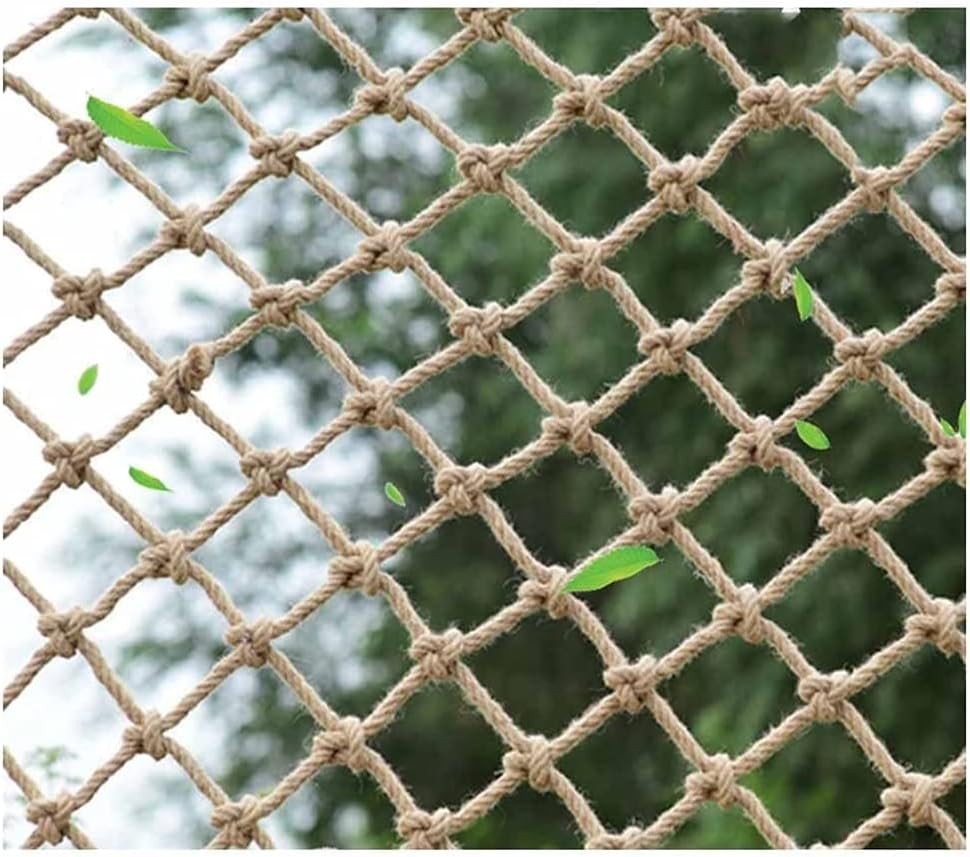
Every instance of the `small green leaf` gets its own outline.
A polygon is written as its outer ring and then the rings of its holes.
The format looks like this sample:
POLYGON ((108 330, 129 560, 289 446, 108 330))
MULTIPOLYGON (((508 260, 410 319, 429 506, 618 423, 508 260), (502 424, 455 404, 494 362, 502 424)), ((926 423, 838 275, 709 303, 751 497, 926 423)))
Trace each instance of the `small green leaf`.
POLYGON ((964 401, 958 415, 958 421, 959 433, 962 438, 966 439, 966 401, 964 401))
POLYGON ((93 364, 85 369, 81 374, 78 380, 77 385, 78 392, 82 395, 86 395, 92 388, 96 382, 98 375, 98 364, 93 364))
POLYGON ((129 476, 138 484, 150 489, 161 491, 172 491, 160 479, 130 465, 129 470, 129 476))
POLYGON ((820 428, 809 422, 800 420, 796 420, 795 427, 799 438, 809 447, 816 450, 826 450, 830 448, 830 442, 826 435, 820 428))
POLYGON ((941 418, 939 422, 943 431, 946 435, 951 437, 956 436, 957 433, 953 426, 946 420, 941 418))
POLYGON ((626 579, 659 562, 659 558, 653 549, 641 546, 622 546, 588 564, 574 577, 568 581, 563 591, 570 592, 591 591, 600 589, 620 580, 626 579))
POLYGON ((90 95, 87 102, 87 112, 96 125, 107 135, 131 144, 160 150, 180 152, 185 152, 169 141, 165 135, 150 123, 131 114, 126 110, 90 95))
POLYGON ((391 482, 387 482, 384 487, 385 494, 389 500, 399 506, 404 507, 406 504, 403 496, 399 489, 391 482))
POLYGON ((811 317, 813 312, 813 294, 810 286, 802 274, 796 269, 794 273, 793 282, 793 291, 800 320, 804 321, 811 317))

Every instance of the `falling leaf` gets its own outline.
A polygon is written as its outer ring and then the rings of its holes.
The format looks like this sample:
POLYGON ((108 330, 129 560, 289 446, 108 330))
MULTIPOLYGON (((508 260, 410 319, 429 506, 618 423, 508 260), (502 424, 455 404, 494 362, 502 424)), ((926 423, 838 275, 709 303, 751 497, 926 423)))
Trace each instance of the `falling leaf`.
POLYGON ((659 562, 659 558, 653 549, 641 546, 622 546, 588 564, 566 584, 563 591, 574 592, 598 590, 620 580, 626 579, 659 562))
POLYGON ((804 321, 811 317, 813 312, 813 294, 810 286, 802 274, 796 269, 794 273, 793 282, 793 291, 800 320, 804 321))
POLYGON ((129 470, 129 474, 135 482, 147 488, 160 491, 172 491, 160 479, 130 465, 129 470))
POLYGON ((133 115, 121 107, 103 101, 90 95, 87 102, 87 114, 105 134, 131 144, 144 147, 168 151, 185 152, 170 142, 165 135, 150 123, 133 115))
POLYGON ((86 395, 93 387, 96 382, 98 375, 98 364, 93 364, 85 369, 81 374, 78 380, 77 385, 78 392, 82 395, 86 395))
POLYGON ((956 436, 957 433, 953 426, 946 420, 941 418, 939 421, 942 429, 946 435, 951 437, 956 436))
POLYGON ((820 428, 809 422, 800 420, 796 420, 795 427, 799 438, 809 447, 816 450, 826 450, 830 448, 830 442, 826 435, 820 428))
POLYGON ((964 400, 958 415, 958 423, 959 433, 962 438, 966 439, 966 403, 964 400))
POLYGON ((391 482, 387 482, 384 487, 385 494, 390 501, 401 507, 406 506, 405 501, 403 496, 399 489, 391 482))

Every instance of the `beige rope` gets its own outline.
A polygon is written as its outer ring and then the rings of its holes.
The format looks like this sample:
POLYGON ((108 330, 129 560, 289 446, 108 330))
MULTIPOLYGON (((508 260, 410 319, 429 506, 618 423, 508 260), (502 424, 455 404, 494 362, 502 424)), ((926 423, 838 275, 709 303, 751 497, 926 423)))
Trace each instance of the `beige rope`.
POLYGON ((6 748, 3 767, 27 799, 28 848, 69 838, 79 848, 93 845, 71 819, 134 755, 173 759, 212 805, 213 847, 273 846, 259 823, 328 764, 372 777, 395 807, 397 834, 412 847, 443 847, 522 785, 559 797, 591 847, 655 848, 709 801, 740 808, 772 847, 796 846, 753 791, 738 784, 815 722, 840 723, 886 782, 879 811, 846 836, 839 847, 861 847, 902 823, 932 827, 949 848, 964 847, 964 835, 937 801, 966 779, 965 753, 934 775, 912 772, 896 761, 851 700, 925 644, 966 661, 965 602, 931 596, 877 529, 947 480, 965 487, 965 442, 944 435, 932 410, 883 359, 961 306, 965 296, 965 264, 896 192, 914 173, 965 135, 965 87, 914 46, 897 43, 852 11, 843 13, 844 28, 869 42, 880 55, 856 72, 839 65, 812 85, 755 80, 705 21, 705 10, 652 10, 656 35, 604 76, 576 75, 552 59, 513 23, 513 9, 458 9, 458 32, 409 69, 382 69, 320 9, 276 9, 260 14, 212 54, 185 56, 124 9, 58 11, 5 49, 5 63, 80 15, 120 27, 169 65, 160 85, 130 109, 141 116, 173 97, 218 101, 250 138, 251 168, 207 206, 181 209, 88 122, 65 115, 22 77, 4 68, 4 84, 54 123, 62 154, 8 191, 3 204, 11 209, 75 160, 104 163, 145 197, 166 219, 157 238, 116 271, 67 272, 22 230, 6 220, 3 234, 49 275, 58 307, 6 346, 8 364, 70 317, 102 320, 155 374, 142 403, 104 436, 62 439, 10 390, 4 390, 4 406, 42 440, 50 472, 4 521, 5 536, 31 517, 56 490, 87 485, 148 543, 136 562, 90 606, 58 611, 13 562, 4 560, 4 575, 38 613, 38 630, 46 640, 4 689, 4 706, 12 704, 51 659, 82 656, 129 721, 116 750, 76 791, 45 797, 6 748), (786 296, 792 266, 863 210, 887 212, 942 270, 930 300, 892 331, 853 332, 816 294, 813 321, 832 342, 836 365, 779 416, 749 415, 692 351, 750 299, 786 296), (489 492, 566 445, 604 467, 627 502, 630 526, 595 556, 627 542, 672 543, 701 573, 720 599, 709 621, 670 650, 629 662, 585 603, 560 591, 570 571, 537 561, 489 492), (256 450, 196 395, 219 359, 242 347, 267 326, 296 327, 348 383, 342 411, 300 450, 256 450), (319 726, 308 755, 266 795, 229 798, 169 732, 236 670, 270 668, 291 688, 319 726), (141 580, 160 577, 197 586, 225 618, 227 652, 171 711, 143 711, 85 631, 107 617, 141 580), (248 484, 191 532, 161 533, 100 476, 95 460, 165 406, 197 417, 235 449, 248 484), (881 500, 841 501, 795 452, 776 442, 853 380, 879 384, 934 444, 921 473, 881 500), (413 666, 364 719, 339 716, 274 645, 344 587, 385 599, 410 636, 413 666), (850 670, 820 673, 766 610, 833 552, 845 546, 864 551, 887 575, 911 608, 898 638, 850 670), (479 681, 465 660, 540 610, 576 625, 603 659, 604 695, 554 737, 525 734, 479 681), (750 132, 798 125, 817 138, 845 168, 856 187, 793 239, 759 239, 729 214, 703 185, 750 132), (192 553, 262 494, 289 496, 335 550, 326 582, 280 617, 248 618, 192 553), (402 432, 434 471, 437 500, 382 543, 354 542, 292 475, 341 435, 360 423, 402 432), (369 744, 423 685, 453 681, 508 748, 492 783, 457 807, 421 808, 388 762, 369 744), (454 155, 461 180, 407 222, 377 222, 302 159, 301 154, 377 112, 422 125, 454 155), (661 686, 709 648, 733 635, 773 650, 796 676, 798 703, 788 716, 735 758, 706 752, 666 700, 661 686), (269 30, 305 19, 364 81, 345 112, 310 134, 267 132, 211 73, 269 30), (391 382, 369 378, 303 308, 355 272, 409 268, 448 315, 454 341, 391 382), (818 508, 820 536, 762 587, 738 586, 680 519, 743 469, 781 470, 818 508), (547 276, 511 305, 469 306, 410 244, 450 212, 477 194, 501 194, 557 247, 547 276), (455 515, 480 515, 524 577, 515 600, 471 630, 429 628, 382 563, 455 515), (261 180, 296 175, 364 235, 355 253, 307 283, 269 284, 208 227, 261 180), (595 402, 564 402, 503 334, 574 282, 608 292, 638 333, 641 360, 595 402), (491 465, 453 462, 399 403, 405 395, 474 353, 500 360, 547 414, 534 441, 491 465), (177 249, 213 254, 250 287, 253 315, 214 341, 196 343, 167 363, 100 298, 177 249), (683 797, 646 826, 610 832, 556 762, 621 711, 654 718, 690 765, 683 797), (644 165, 650 199, 600 239, 573 235, 538 203, 512 174, 576 121, 611 131, 644 165), (686 486, 646 486, 597 426, 657 375, 684 373, 737 431, 722 457, 686 486), (480 41, 502 42, 559 89, 546 118, 516 141, 490 146, 467 142, 408 94, 423 80, 480 41), (738 282, 696 318, 661 326, 609 262, 627 245, 667 212, 701 216, 745 259, 738 282), (721 67, 738 92, 738 113, 705 152, 669 161, 608 100, 671 50, 699 49, 721 67), (850 104, 868 85, 900 66, 931 80, 952 99, 939 127, 894 166, 865 166, 837 128, 813 108, 832 94, 850 104))

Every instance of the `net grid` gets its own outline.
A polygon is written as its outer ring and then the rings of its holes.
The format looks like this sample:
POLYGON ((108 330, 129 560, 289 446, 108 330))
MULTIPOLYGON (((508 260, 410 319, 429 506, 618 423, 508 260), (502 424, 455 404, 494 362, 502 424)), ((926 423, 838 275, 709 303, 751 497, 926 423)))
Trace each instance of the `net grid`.
POLYGON ((5 537, 30 518, 60 486, 90 486, 149 546, 91 607, 61 611, 6 557, 4 575, 38 612, 38 631, 47 639, 4 689, 5 708, 53 658, 81 655, 128 720, 117 751, 73 791, 46 796, 5 746, 4 768, 27 800, 26 817, 34 826, 24 848, 68 840, 78 847, 95 847, 71 815, 91 801, 107 780, 139 753, 173 760, 212 805, 213 847, 274 846, 260 822, 329 764, 372 776, 395 809, 397 833, 409 847, 443 847, 521 785, 558 795, 591 848, 646 848, 661 845, 707 802, 739 807, 771 847, 797 847, 754 792, 739 783, 815 722, 840 723, 886 783, 878 813, 862 822, 835 846, 860 848, 902 823, 933 828, 949 848, 965 848, 964 833, 936 802, 965 780, 965 750, 934 774, 910 771, 893 756, 851 699, 925 644, 966 662, 965 597, 958 602, 929 594, 876 528, 948 480, 965 487, 965 441, 944 434, 933 410, 882 357, 914 339, 965 301, 965 264, 897 192, 898 186, 965 134, 965 86, 913 45, 898 42, 850 9, 842 12, 843 30, 865 39, 879 54, 857 71, 839 64, 813 85, 755 80, 704 19, 712 10, 650 10, 657 33, 604 76, 577 75, 551 58, 513 22, 517 9, 457 9, 459 31, 409 69, 382 69, 321 9, 276 9, 261 13, 211 55, 184 55, 125 9, 62 9, 4 49, 5 63, 77 17, 110 19, 169 65, 162 84, 129 110, 139 117, 172 98, 215 99, 249 136, 255 165, 204 208, 179 206, 103 139, 95 125, 64 114, 26 81, 4 67, 4 84, 54 123, 64 152, 4 195, 8 210, 75 161, 102 161, 146 198, 166 219, 156 239, 115 272, 68 273, 23 231, 5 218, 4 234, 50 276, 58 307, 6 346, 5 366, 68 318, 100 319, 157 375, 144 402, 102 437, 64 441, 9 389, 3 404, 40 439, 51 473, 4 521, 5 537), (791 266, 863 210, 888 213, 940 268, 932 298, 891 331, 855 332, 816 295, 813 322, 832 341, 835 365, 778 417, 750 416, 690 348, 710 337, 736 309, 758 296, 788 297, 791 266), (626 543, 674 544, 720 598, 709 620, 668 652, 630 662, 592 610, 561 588, 571 571, 537 561, 489 492, 565 446, 598 462, 627 499, 631 525, 592 556, 626 543), (257 450, 196 395, 217 361, 269 328, 296 327, 349 384, 342 410, 300 450, 257 450), (103 620, 142 579, 167 577, 180 586, 192 579, 226 619, 228 652, 168 713, 142 709, 84 630, 103 620), (266 666, 286 683, 319 726, 308 755, 266 794, 232 799, 169 733, 237 669, 266 666), (248 484, 189 533, 159 531, 111 487, 90 463, 164 406, 194 415, 234 448, 248 484), (852 381, 878 383, 934 444, 921 472, 881 500, 841 501, 781 439, 852 381), (835 550, 861 549, 889 578, 912 609, 899 637, 850 670, 818 672, 786 632, 762 613, 835 550), (363 720, 334 711, 274 643, 346 587, 385 600, 410 635, 412 666, 363 720), (554 737, 526 734, 462 661, 538 612, 573 623, 599 653, 607 692, 554 737), (334 548, 325 583, 277 618, 246 618, 217 580, 190 555, 259 496, 288 495, 334 548), (702 186, 749 133, 784 127, 803 127, 845 167, 854 188, 790 241, 757 239, 702 186), (436 501, 378 545, 352 539, 291 475, 353 426, 401 431, 433 470, 436 501), (368 744, 414 695, 431 682, 453 682, 507 747, 496 779, 455 808, 421 808, 388 762, 368 744), (406 223, 377 222, 299 156, 373 113, 417 121, 455 156, 459 180, 406 223), (733 635, 774 652, 797 677, 798 706, 739 755, 708 754, 665 699, 659 687, 711 647, 733 635), (307 22, 363 79, 350 107, 311 134, 266 132, 212 72, 275 26, 307 22), (748 466, 783 472, 819 510, 820 536, 761 587, 737 585, 679 518, 748 466), (367 376, 303 308, 354 273, 409 269, 445 312, 454 341, 391 381, 367 376), (206 228, 263 178, 297 175, 364 236, 355 253, 307 283, 270 284, 206 228), (515 600, 470 631, 430 629, 382 563, 453 516, 479 515, 524 578, 515 600), (480 194, 501 194, 556 247, 547 277, 509 305, 469 306, 409 244, 461 204, 480 194), (608 292, 639 333, 640 361, 593 403, 563 401, 506 338, 504 332, 576 282, 608 292), (474 353, 501 361, 546 414, 538 438, 491 466, 453 462, 397 400, 474 353), (167 253, 180 248, 197 255, 211 252, 250 287, 253 315, 215 341, 192 343, 180 357, 166 362, 101 298, 167 253), (683 796, 649 824, 611 832, 556 762, 617 714, 647 710, 693 770, 683 782, 683 796), (737 432, 722 457, 684 487, 650 490, 596 426, 657 375, 686 374, 737 432), (577 121, 608 130, 643 164, 652 197, 600 238, 573 235, 510 174, 577 121), (481 42, 503 42, 558 89, 549 116, 514 142, 487 146, 467 143, 430 111, 408 98, 413 87, 481 42), (700 215, 745 259, 739 281, 694 320, 660 324, 608 261, 665 213, 700 215), (669 162, 607 99, 676 49, 692 49, 712 60, 737 91, 738 112, 703 154, 669 162), (905 67, 927 78, 952 99, 939 126, 893 166, 866 167, 836 127, 812 108, 833 93, 851 106, 860 91, 889 71, 905 67))

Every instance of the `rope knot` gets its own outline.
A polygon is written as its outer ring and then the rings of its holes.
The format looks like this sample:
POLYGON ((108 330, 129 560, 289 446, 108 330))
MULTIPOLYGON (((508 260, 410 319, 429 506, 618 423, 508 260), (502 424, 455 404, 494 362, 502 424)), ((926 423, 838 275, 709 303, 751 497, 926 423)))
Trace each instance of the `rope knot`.
POLYGON ((957 301, 965 300, 966 282, 966 277, 965 272, 948 272, 939 276, 934 285, 936 294, 957 301))
POLYGON ((249 846, 256 832, 256 825, 260 818, 260 800, 253 795, 245 795, 237 802, 226 802, 215 807, 211 816, 211 824, 220 830, 220 837, 232 847, 245 848, 249 846))
POLYGON ((845 684, 850 674, 844 670, 838 670, 829 674, 815 673, 800 680, 797 686, 797 693, 800 699, 809 706, 814 720, 824 723, 833 723, 844 714, 845 684))
POLYGON ((714 800, 721 808, 729 808, 736 801, 736 788, 732 761, 727 754, 719 753, 706 760, 701 769, 688 775, 685 784, 685 790, 687 794, 704 801, 714 800))
POLYGON ((485 356, 493 354, 497 346, 497 338, 504 326, 504 309, 498 302, 489 302, 482 307, 461 307, 452 313, 448 326, 452 335, 463 340, 476 355, 485 356))
POLYGON ((261 493, 267 496, 275 496, 282 490, 283 484, 287 477, 287 472, 291 464, 291 453, 284 448, 271 451, 265 450, 252 450, 243 455, 240 461, 240 467, 243 474, 248 477, 261 493))
POLYGON ((38 798, 30 801, 26 807, 26 817, 29 822, 36 825, 37 831, 44 841, 52 845, 56 845, 60 843, 68 832, 70 827, 70 816, 72 809, 72 798, 68 793, 64 792, 54 798, 38 798))
POLYGON ((74 157, 85 162, 92 162, 97 159, 101 143, 105 136, 93 123, 83 120, 70 118, 59 123, 57 131, 58 140, 69 148, 74 157))
POLYGON ((344 399, 343 408, 346 414, 356 422, 376 426, 387 431, 398 425, 397 409, 392 384, 385 379, 380 377, 372 379, 363 389, 350 391, 344 399))
POLYGON ((422 634, 415 639, 409 649, 409 655, 415 661, 427 681, 443 681, 453 676, 457 668, 463 649, 463 635, 458 629, 452 628, 439 635, 428 633, 422 634))
POLYGON ((329 576, 337 584, 343 587, 362 590, 366 595, 372 596, 381 591, 383 585, 377 548, 365 540, 354 543, 343 553, 331 559, 329 569, 329 576))
POLYGON ((65 308, 73 315, 83 320, 90 320, 100 310, 101 304, 100 297, 106 286, 105 277, 100 269, 94 268, 84 278, 74 275, 62 275, 53 280, 51 291, 54 296, 63 301, 65 308))
POLYGON ((162 539, 141 551, 138 561, 146 566, 146 575, 152 577, 169 577, 178 585, 184 584, 188 579, 191 572, 184 534, 179 530, 173 530, 165 535, 162 539))
POLYGON ((942 120, 944 124, 956 126, 960 128, 965 128, 966 124, 966 104, 963 102, 954 102, 942 113, 942 120))
POLYGON ((541 577, 527 579, 519 587, 517 596, 533 609, 545 609, 552 619, 562 618, 567 613, 569 605, 567 595, 562 591, 568 575, 564 568, 557 566, 546 569, 541 577))
POLYGON ((761 643, 765 639, 766 626, 760 611, 759 591, 751 584, 745 584, 737 590, 736 599, 717 604, 712 613, 712 618, 715 623, 726 625, 730 632, 737 634, 744 641, 754 645, 761 643))
POLYGON ((836 344, 835 349, 835 355, 838 360, 845 364, 852 376, 859 381, 869 381, 879 366, 882 357, 886 351, 885 339, 881 331, 876 328, 871 328, 859 337, 847 337, 836 344))
POLYGON ((698 37, 698 22, 704 11, 697 9, 654 9, 650 14, 653 23, 669 43, 682 47, 689 47, 698 37))
POLYGON ((366 737, 361 720, 354 716, 348 716, 339 720, 337 724, 314 737, 312 745, 312 755, 318 764, 329 763, 343 765, 358 773, 366 768, 368 760, 367 756, 366 737))
POLYGON ((151 382, 150 389, 165 400, 172 410, 180 414, 186 412, 190 403, 192 393, 200 388, 205 380, 211 373, 214 365, 210 351, 203 345, 194 342, 186 351, 182 357, 169 362, 158 378, 151 382))
POLYGON ((676 162, 666 162, 659 165, 650 172, 647 183, 650 190, 659 198, 666 208, 678 214, 684 214, 696 203, 697 185, 700 180, 700 161, 692 155, 686 155, 676 162))
POLYGON ((752 428, 747 431, 740 431, 729 443, 729 453, 739 456, 745 461, 755 465, 766 471, 770 470, 779 465, 780 459, 778 449, 774 439, 774 424, 770 417, 760 414, 754 421, 752 428))
POLYGON ((905 631, 934 644, 948 657, 961 651, 963 643, 959 627, 964 620, 963 612, 955 602, 945 598, 934 598, 928 611, 914 614, 905 619, 905 631))
POLYGON ((477 462, 466 467, 458 466, 447 466, 438 471, 434 480, 434 489, 437 495, 447 501, 455 513, 461 515, 470 515, 480 510, 484 499, 488 473, 487 468, 477 462))
POLYGON ((152 710, 145 713, 140 724, 133 724, 126 728, 123 738, 126 745, 135 753, 144 753, 149 755, 157 761, 165 757, 167 752, 163 730, 163 722, 162 717, 158 711, 152 710))
POLYGON ((610 285, 610 273, 603 263, 600 242, 592 238, 584 238, 576 241, 571 251, 557 253, 550 261, 550 267, 553 272, 568 279, 582 282, 587 289, 606 288, 610 285))
POLYGON ((294 324, 296 320, 296 314, 306 299, 305 290, 300 280, 294 279, 282 284, 259 286, 252 290, 250 297, 250 303, 253 309, 260 313, 265 321, 270 325, 281 328, 285 328, 294 324))
POLYGON ((259 160, 263 169, 267 174, 282 178, 289 176, 295 168, 302 141, 300 134, 296 130, 288 129, 278 136, 268 135, 260 135, 253 139, 250 144, 249 151, 252 157, 259 160))
POLYGON ((872 213, 877 213, 885 209, 889 202, 890 194, 895 183, 890 170, 883 166, 877 166, 870 169, 859 167, 852 171, 852 178, 858 186, 865 208, 872 213))
POLYGON ((775 76, 763 85, 753 85, 742 90, 738 96, 738 104, 754 121, 757 128, 769 129, 785 125, 797 125, 804 121, 806 106, 810 92, 805 86, 800 84, 791 88, 782 77, 775 76))
POLYGON ((384 222, 375 234, 364 238, 358 245, 357 251, 364 256, 364 270, 371 272, 377 271, 384 268, 388 268, 396 273, 402 272, 408 266, 406 243, 400 232, 399 224, 395 221, 390 220, 384 222))
POLYGON ((80 487, 85 477, 90 458, 95 454, 94 442, 90 435, 83 435, 75 443, 57 440, 46 443, 42 450, 42 455, 45 460, 54 467, 55 474, 62 483, 73 489, 80 487))
POLYGON ((274 626, 271 620, 264 618, 260 618, 251 623, 240 622, 229 627, 225 634, 225 640, 228 645, 239 648, 243 656, 243 662, 250 667, 259 668, 265 664, 270 653, 270 645, 274 637, 274 626))
POLYGON ((590 406, 584 401, 576 401, 567 405, 564 413, 547 417, 542 420, 541 426, 543 433, 559 443, 568 443, 573 452, 580 457, 591 454, 593 450, 594 440, 593 425, 590 406))
POLYGON ((935 794, 934 781, 931 776, 919 773, 906 773, 901 782, 882 791, 879 798, 885 808, 906 816, 910 825, 917 827, 931 824, 933 814, 935 794))
POLYGON ((957 437, 947 437, 943 445, 939 446, 925 457, 923 462, 928 471, 939 478, 955 481, 963 488, 966 484, 966 445, 964 439, 957 437))
POLYGON ((787 279, 788 261, 783 243, 776 239, 770 239, 765 242, 763 255, 754 259, 750 259, 743 264, 741 271, 742 284, 748 289, 754 292, 764 292, 777 299, 783 296, 787 279))
POLYGON ((160 234, 162 239, 173 247, 187 249, 196 256, 202 256, 207 249, 207 238, 204 228, 205 222, 201 209, 195 205, 187 205, 180 215, 165 222, 162 226, 160 234))
POLYGON ((390 115, 397 122, 403 121, 407 117, 409 110, 406 99, 407 89, 405 74, 401 68, 396 67, 387 70, 382 76, 381 82, 368 84, 357 90, 355 97, 355 106, 362 107, 373 113, 390 115))
POLYGON ((164 79, 175 87, 175 97, 182 99, 192 98, 201 104, 207 100, 212 93, 208 72, 209 71, 207 59, 204 55, 196 53, 189 56, 185 62, 171 66, 165 74, 164 79))
POLYGON ((639 536, 644 541, 660 545, 664 544, 671 539, 679 510, 679 492, 672 485, 666 485, 659 495, 648 492, 642 492, 633 497, 628 504, 628 516, 635 522, 639 536))
POLYGON ((456 8, 455 13, 457 18, 464 26, 472 28, 477 38, 489 42, 497 42, 503 35, 505 21, 510 17, 512 11, 507 9, 487 8, 456 8))
POLYGON ((452 815, 448 808, 439 808, 432 815, 420 809, 407 811, 398 818, 396 826, 399 836, 406 841, 408 848, 423 849, 437 849, 446 846, 452 815))
POLYGON ((853 503, 834 503, 822 512, 819 521, 821 527, 831 532, 840 546, 861 547, 865 545, 871 530, 880 521, 877 505, 867 498, 863 498, 853 503))
POLYGON ((503 144, 486 145, 473 144, 465 147, 458 155, 457 166, 460 174, 480 191, 488 193, 497 193, 505 187, 505 172, 514 165, 510 148, 503 144))
POLYGON ((617 699, 626 712, 632 715, 638 713, 651 698, 658 680, 656 659, 650 654, 642 656, 635 664, 623 664, 609 668, 602 673, 604 682, 616 695, 617 699))
POLYGON ((589 125, 595 129, 608 123, 608 113, 601 96, 601 79, 594 75, 583 74, 575 77, 575 86, 556 95, 553 101, 555 111, 568 118, 575 119, 581 118, 589 125))
POLYGON ((91 623, 91 616, 79 606, 62 613, 52 612, 45 612, 38 615, 37 625, 38 631, 47 639, 57 655, 64 658, 69 658, 75 655, 82 631, 91 623))
POLYGON ((542 735, 533 735, 526 738, 526 747, 522 750, 512 750, 504 754, 502 761, 505 772, 519 779, 527 779, 530 785, 537 792, 547 792, 552 786, 553 765, 555 760, 549 741, 542 735))
POLYGON ((682 370, 687 349, 690 344, 691 324, 683 319, 676 319, 671 326, 658 328, 641 336, 638 343, 638 350, 648 356, 662 374, 671 375, 682 370))

